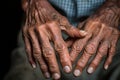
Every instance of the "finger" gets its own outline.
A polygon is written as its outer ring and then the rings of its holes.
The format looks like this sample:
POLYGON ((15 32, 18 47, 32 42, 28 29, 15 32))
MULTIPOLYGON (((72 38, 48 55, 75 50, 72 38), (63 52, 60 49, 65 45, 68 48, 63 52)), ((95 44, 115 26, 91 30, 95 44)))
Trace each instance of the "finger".
POLYGON ((72 66, 69 54, 67 47, 67 46, 64 41, 59 39, 61 41, 54 41, 55 46, 55 50, 58 52, 60 59, 60 61, 62 65, 63 69, 66 73, 70 73, 72 69, 72 66))
POLYGON ((67 46, 67 47, 71 47, 76 40, 76 39, 71 38, 67 38, 65 41, 65 42, 67 46))
POLYGON ((104 65, 104 68, 107 70, 112 61, 112 59, 115 54, 117 41, 118 41, 119 35, 118 34, 116 35, 117 34, 114 35, 113 33, 111 43, 111 48, 110 46, 108 57, 104 65))
POLYGON ((83 30, 80 30, 72 26, 72 27, 69 28, 71 29, 66 29, 65 33, 66 32, 70 37, 80 37, 81 38, 86 36, 87 34, 87 32, 83 30))
POLYGON ((46 78, 50 78, 50 74, 48 70, 48 68, 42 56, 41 49, 41 47, 40 47, 38 39, 34 31, 35 31, 34 28, 35 27, 33 27, 29 29, 29 33, 32 45, 33 54, 35 58, 38 62, 40 66, 40 68, 42 72, 46 78))
POLYGON ((82 72, 88 61, 91 56, 96 52, 97 42, 95 41, 91 41, 85 48, 85 49, 82 56, 80 58, 77 63, 76 67, 74 71, 74 75, 76 76, 80 76, 82 72))
POLYGON ((22 34, 23 35, 23 39, 25 44, 25 50, 27 54, 28 59, 33 68, 36 68, 36 66, 35 62, 33 58, 32 52, 31 48, 32 50, 31 46, 28 35, 26 34, 26 30, 24 28, 22 34))
POLYGON ((46 37, 46 32, 44 27, 46 27, 46 25, 43 25, 39 27, 39 33, 41 41, 42 47, 43 55, 45 59, 48 64, 50 72, 52 73, 52 77, 55 79, 59 79, 60 77, 60 73, 59 68, 57 62, 55 53, 52 47, 51 46, 51 45, 47 36, 46 37))
POLYGON ((98 50, 97 54, 90 65, 87 71, 87 72, 91 74, 92 73, 94 72, 100 63, 102 59, 105 55, 107 55, 108 50, 109 46, 109 41, 105 41, 102 43, 101 44, 98 50))
POLYGON ((108 49, 110 46, 110 38, 113 31, 112 28, 106 27, 105 28, 103 32, 104 33, 105 32, 108 34, 102 38, 104 38, 102 43, 101 43, 97 52, 97 55, 96 56, 90 65, 87 71, 87 72, 91 74, 92 73, 94 72, 100 63, 103 57, 103 56, 107 55, 108 51, 108 49))
POLYGON ((80 75, 87 63, 91 56, 95 53, 96 53, 96 51, 98 44, 97 40, 92 40, 92 42, 91 40, 87 46, 86 46, 82 56, 81 57, 78 61, 77 66, 76 64, 76 69, 74 71, 74 75, 76 76, 80 76, 80 75))
POLYGON ((82 29, 85 25, 85 23, 88 21, 86 20, 81 22, 78 24, 78 29, 82 29))
POLYGON ((49 24, 48 25, 50 30, 51 28, 51 32, 53 37, 53 41, 55 46, 55 50, 58 52, 60 59, 61 65, 62 63, 63 70, 67 73, 69 73, 71 71, 72 67, 70 58, 67 46, 62 37, 61 31, 58 25, 54 22, 53 22, 49 24), (54 32, 55 31, 57 32, 54 32))
POLYGON ((82 50, 85 46, 86 45, 88 40, 90 39, 92 35, 87 35, 85 38, 76 40, 76 42, 74 43, 70 52, 70 55, 72 63, 74 63, 77 57, 82 50))
POLYGON ((70 37, 85 37, 87 34, 88 33, 82 30, 80 30, 76 28, 71 25, 70 24, 68 20, 66 18, 62 17, 59 22, 60 24, 60 26, 61 30, 65 31, 70 37))
POLYGON ((70 53, 71 59, 73 63, 78 55, 81 52, 84 47, 87 44, 87 42, 91 37, 96 37, 95 34, 98 34, 96 39, 99 40, 98 42, 100 41, 101 38, 103 37, 101 36, 102 31, 103 31, 104 27, 101 28, 101 31, 100 28, 98 28, 98 26, 101 27, 98 23, 93 23, 91 24, 91 22, 89 22, 91 25, 86 24, 86 27, 88 27, 87 29, 85 28, 86 31, 89 32, 88 35, 84 39, 81 39, 79 41, 77 41, 74 44, 72 48, 70 53), (96 25, 97 25, 97 28, 96 25), (88 26, 89 26, 89 27, 88 26), (96 31, 97 30, 97 31, 96 31))
POLYGON ((78 62, 75 70, 74 71, 74 75, 76 76, 80 76, 80 75, 87 63, 91 56, 95 54, 100 41, 102 40, 103 36, 103 31, 104 27, 102 27, 97 36, 92 39, 85 48, 85 49, 82 56, 81 57, 78 62))

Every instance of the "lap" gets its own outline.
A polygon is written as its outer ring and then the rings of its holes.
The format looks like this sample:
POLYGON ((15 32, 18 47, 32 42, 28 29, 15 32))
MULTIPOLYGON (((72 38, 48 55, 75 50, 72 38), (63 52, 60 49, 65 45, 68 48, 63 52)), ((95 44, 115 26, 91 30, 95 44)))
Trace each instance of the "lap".
MULTIPOLYGON (((32 69, 32 68, 29 63, 28 64, 27 57, 25 51, 24 44, 23 42, 21 32, 19 35, 18 47, 15 49, 14 50, 12 53, 11 58, 12 60, 11 61, 12 65, 11 63, 11 68, 8 73, 5 77, 5 80, 45 80, 38 66, 36 69, 32 69)), ((65 73, 61 70, 61 76, 62 74, 62 76, 61 80, 119 80, 120 78, 119 79, 120 73, 120 41, 119 39, 117 47, 116 54, 113 59, 112 63, 106 72, 106 70, 104 70, 103 66, 104 60, 104 58, 102 62, 94 73, 92 74, 91 75, 86 72, 86 70, 87 66, 84 70, 81 76, 76 78, 77 77, 74 77, 72 73, 68 74, 65 73)), ((46 79, 49 80, 53 80, 51 79, 46 79)), ((60 67, 60 69, 63 69, 61 67, 60 67)))

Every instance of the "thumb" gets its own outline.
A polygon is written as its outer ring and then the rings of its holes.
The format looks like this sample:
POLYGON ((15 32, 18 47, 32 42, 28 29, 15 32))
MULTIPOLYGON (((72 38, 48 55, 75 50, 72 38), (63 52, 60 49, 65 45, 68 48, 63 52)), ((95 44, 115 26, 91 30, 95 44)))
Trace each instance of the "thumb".
POLYGON ((87 32, 82 30, 78 30, 80 29, 73 27, 75 26, 70 25, 69 21, 64 17, 62 17, 59 22, 60 24, 60 26, 61 30, 62 30, 71 37, 85 37, 87 34, 87 32))
POLYGON ((63 27, 65 28, 61 28, 64 32, 65 30, 65 33, 69 35, 71 37, 81 37, 79 38, 84 37, 87 35, 87 32, 83 30, 79 30, 79 29, 72 26, 68 28, 63 27))

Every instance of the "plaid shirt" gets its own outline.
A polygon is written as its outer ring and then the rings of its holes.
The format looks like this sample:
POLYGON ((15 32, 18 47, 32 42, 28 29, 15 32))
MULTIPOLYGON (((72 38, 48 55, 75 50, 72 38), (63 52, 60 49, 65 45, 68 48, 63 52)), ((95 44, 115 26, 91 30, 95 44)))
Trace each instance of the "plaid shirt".
POLYGON ((71 24, 76 25, 78 24, 76 23, 80 22, 76 20, 82 17, 87 16, 88 16, 95 12, 96 10, 97 9, 98 9, 100 5, 102 5, 105 0, 49 0, 49 1, 56 9, 60 9, 57 11, 61 11, 59 12, 63 11, 61 12, 65 14, 62 15, 65 15, 67 17, 71 24))

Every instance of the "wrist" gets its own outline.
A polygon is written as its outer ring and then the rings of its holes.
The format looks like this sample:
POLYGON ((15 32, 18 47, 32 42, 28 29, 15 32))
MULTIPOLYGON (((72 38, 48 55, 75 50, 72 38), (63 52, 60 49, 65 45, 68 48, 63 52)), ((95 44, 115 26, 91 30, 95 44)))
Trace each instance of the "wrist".
POLYGON ((39 6, 40 7, 43 2, 46 3, 44 2, 48 2, 48 0, 21 0, 21 5, 22 9, 26 12, 29 7, 30 9, 31 5, 35 5, 38 4, 39 6))
POLYGON ((113 27, 119 28, 118 27, 118 26, 120 23, 120 7, 115 4, 117 4, 114 0, 112 1, 107 0, 98 10, 99 11, 95 11, 97 12, 90 18, 93 18, 93 20, 98 21, 105 24, 106 25, 113 27))

